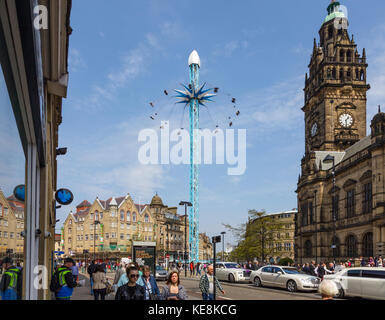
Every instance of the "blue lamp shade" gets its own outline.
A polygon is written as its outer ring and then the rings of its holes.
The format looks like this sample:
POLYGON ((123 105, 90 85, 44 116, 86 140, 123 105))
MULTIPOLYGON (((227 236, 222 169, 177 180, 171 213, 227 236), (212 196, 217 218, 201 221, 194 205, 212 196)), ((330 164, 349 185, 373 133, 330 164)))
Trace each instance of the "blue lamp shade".
POLYGON ((15 187, 13 193, 16 199, 23 202, 25 201, 25 185, 19 185, 15 187))
POLYGON ((67 189, 60 189, 56 191, 55 198, 58 203, 62 205, 67 205, 71 204, 74 198, 74 197, 71 191, 67 189))

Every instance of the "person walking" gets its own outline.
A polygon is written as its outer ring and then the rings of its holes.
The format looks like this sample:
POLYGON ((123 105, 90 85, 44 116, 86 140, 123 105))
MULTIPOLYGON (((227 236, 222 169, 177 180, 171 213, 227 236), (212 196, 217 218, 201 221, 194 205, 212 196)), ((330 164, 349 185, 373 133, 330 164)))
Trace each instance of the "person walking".
POLYGON ((187 300, 188 297, 185 289, 180 283, 179 273, 176 271, 171 271, 169 275, 166 284, 167 285, 162 288, 161 300, 187 300))
POLYGON ((73 288, 77 287, 77 283, 74 279, 72 272, 72 266, 76 264, 72 258, 65 258, 63 266, 59 267, 56 272, 52 276, 50 289, 55 293, 56 300, 70 300, 72 296, 73 292, 73 288))
POLYGON ((383 260, 381 255, 380 254, 377 260, 377 267, 383 267, 383 260))
POLYGON ((213 265, 209 265, 207 269, 207 273, 203 275, 200 279, 199 287, 202 293, 202 296, 203 300, 214 300, 214 286, 219 289, 222 293, 223 294, 225 294, 225 291, 224 291, 216 277, 214 277, 214 269, 213 265))
POLYGON ((102 265, 98 265, 96 268, 96 272, 93 273, 93 280, 94 284, 93 285, 93 289, 95 300, 99 300, 99 295, 101 298, 101 300, 105 300, 106 293, 107 287, 107 283, 106 274, 102 265))
POLYGON ((316 271, 315 271, 317 267, 316 263, 315 261, 311 261, 311 264, 309 265, 310 273, 311 275, 316 276, 317 276, 316 271))
POLYGON ((307 274, 310 275, 312 275, 310 268, 309 263, 305 263, 302 268, 302 271, 307 274))
POLYGON ((76 263, 72 266, 71 271, 72 269, 72 274, 74 278, 75 283, 76 282, 78 281, 79 272, 78 265, 77 267, 76 263))
POLYGON ((137 283, 145 288, 145 300, 159 300, 160 298, 160 292, 155 279, 150 273, 151 271, 149 266, 144 266, 143 269, 143 276, 140 277, 137 283))
POLYGON ((127 270, 126 274, 128 279, 129 279, 128 283, 125 284, 118 288, 115 298, 115 300, 145 300, 145 288, 137 284, 137 282, 139 278, 139 270, 135 267, 128 267, 127 270))
POLYGON ((201 276, 201 264, 202 263, 198 262, 196 268, 196 276, 201 276))
POLYGON ((121 264, 120 268, 116 271, 113 284, 116 285, 117 285, 122 275, 126 273, 126 267, 125 263, 121 263, 121 264))
POLYGON ((90 280, 91 291, 91 295, 94 295, 93 290, 93 279, 92 274, 96 272, 97 265, 95 264, 95 260, 92 260, 91 264, 89 265, 87 269, 87 273, 89 274, 90 280))
POLYGON ((190 277, 192 277, 194 270, 194 264, 191 260, 190 265, 190 277))
POLYGON ((2 260, 2 266, 4 269, 4 273, 1 279, 0 286, 0 295, 2 300, 21 300, 22 290, 22 271, 17 268, 13 266, 13 262, 11 258, 7 257, 2 260))

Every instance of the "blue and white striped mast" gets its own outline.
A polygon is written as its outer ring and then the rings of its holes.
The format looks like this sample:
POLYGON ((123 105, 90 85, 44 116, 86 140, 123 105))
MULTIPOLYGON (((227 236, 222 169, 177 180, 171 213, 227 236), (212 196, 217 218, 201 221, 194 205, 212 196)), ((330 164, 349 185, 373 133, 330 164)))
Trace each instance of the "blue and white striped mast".
MULTIPOLYGON (((189 218, 190 257, 190 261, 198 262, 199 258, 199 170, 200 148, 199 125, 199 100, 195 98, 190 101, 189 119, 190 117, 190 202, 192 203, 192 207, 190 207, 189 218)), ((190 83, 193 91, 197 92, 199 88, 199 79, 200 59, 198 54, 195 50, 190 54, 188 63, 189 67, 190 83)))
POLYGON ((206 102, 213 101, 210 99, 216 95, 209 92, 214 89, 204 89, 205 85, 199 86, 200 57, 195 49, 190 55, 188 60, 189 68, 189 77, 190 82, 189 86, 182 85, 185 90, 175 90, 178 94, 177 98, 181 101, 177 103, 183 103, 189 106, 190 136, 190 182, 189 186, 190 190, 190 194, 189 199, 192 205, 189 209, 189 261, 194 261, 195 263, 199 261, 199 175, 200 149, 199 112, 200 106, 206 102))

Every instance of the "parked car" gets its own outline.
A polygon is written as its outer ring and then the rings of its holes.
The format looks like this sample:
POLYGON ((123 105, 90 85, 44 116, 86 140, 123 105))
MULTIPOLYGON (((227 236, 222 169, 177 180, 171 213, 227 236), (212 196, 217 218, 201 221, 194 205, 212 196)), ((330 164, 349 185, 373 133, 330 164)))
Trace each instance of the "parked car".
POLYGON ((216 265, 216 276, 218 280, 222 280, 232 282, 232 283, 237 282, 247 281, 248 282, 250 278, 251 270, 247 270, 243 268, 238 264, 234 262, 217 262, 216 265))
POLYGON ((252 272, 250 276, 250 282, 254 283, 258 287, 264 286, 286 288, 289 292, 304 291, 315 291, 319 289, 320 279, 314 276, 309 275, 293 267, 277 266, 273 265, 269 265, 261 268, 257 270, 252 272))
POLYGON ((352 268, 344 269, 337 273, 324 276, 324 279, 333 280, 339 289, 339 293, 338 297, 342 297, 346 296, 353 297, 358 297, 370 299, 385 300, 385 268, 377 267, 358 267, 352 268))
POLYGON ((156 266, 155 279, 158 280, 166 280, 168 276, 168 274, 166 270, 162 267, 158 265, 156 266))

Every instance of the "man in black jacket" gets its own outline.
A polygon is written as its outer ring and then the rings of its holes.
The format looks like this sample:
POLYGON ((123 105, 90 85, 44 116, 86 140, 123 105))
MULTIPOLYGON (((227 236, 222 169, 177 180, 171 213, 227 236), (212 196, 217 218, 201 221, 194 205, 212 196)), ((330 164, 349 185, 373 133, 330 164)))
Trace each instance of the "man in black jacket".
POLYGON ((311 261, 311 265, 310 263, 309 267, 311 275, 316 276, 318 275, 316 273, 315 270, 317 266, 316 267, 316 263, 315 261, 311 261))
POLYGON ((95 260, 92 260, 91 264, 89 265, 87 269, 87 273, 89 274, 90 280, 91 291, 91 295, 94 295, 93 290, 93 279, 92 274, 96 272, 97 266, 95 263, 95 260))
POLYGON ((141 286, 136 283, 139 277, 139 272, 137 268, 135 267, 131 267, 127 269, 127 275, 129 282, 123 286, 119 287, 115 297, 115 300, 145 300, 145 288, 141 286))

